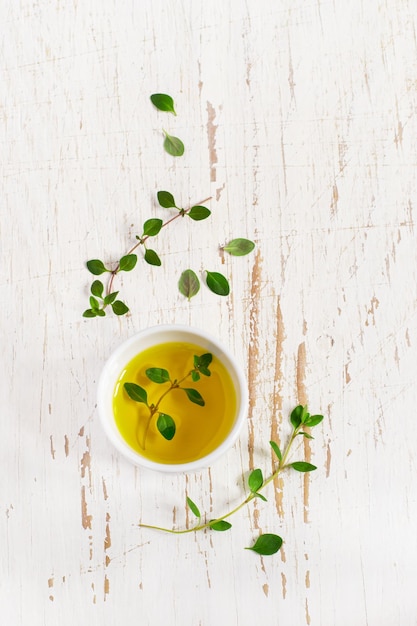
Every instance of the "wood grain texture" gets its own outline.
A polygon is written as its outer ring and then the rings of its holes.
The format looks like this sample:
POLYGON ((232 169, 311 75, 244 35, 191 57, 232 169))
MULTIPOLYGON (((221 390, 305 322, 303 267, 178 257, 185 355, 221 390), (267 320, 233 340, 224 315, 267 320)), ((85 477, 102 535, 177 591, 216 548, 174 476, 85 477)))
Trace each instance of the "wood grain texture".
POLYGON ((101 625, 250 626, 254 623, 318 626, 414 626, 417 622, 415 575, 417 497, 415 477, 417 334, 416 158, 417 150, 417 8, 413 0, 240 2, 73 0, 2 1, 1 6, 0 140, 1 144, 0 249, 1 260, 0 459, 1 476, 0 515, 0 617, 10 626, 101 625), (130 466, 109 444, 100 425, 96 407, 97 380, 106 359, 122 341, 146 326, 173 322, 202 326, 218 336, 243 363, 250 391, 249 418, 237 444, 211 469, 186 476, 156 474, 130 466), (154 241, 164 265, 156 269, 143 264, 116 282, 132 311, 126 318, 82 319, 81 312, 88 306, 89 276, 84 263, 92 257, 114 262, 133 245, 145 218, 168 216, 156 203, 156 190, 169 189, 184 207, 210 196, 211 217, 204 225, 178 220, 154 241), (171 526, 187 525, 186 494, 213 518, 239 503, 250 467, 271 471, 270 437, 284 445, 289 434, 288 413, 300 401, 326 418, 296 453, 319 467, 311 476, 289 473, 268 487, 268 504, 257 499, 233 518, 233 532, 170 536, 139 528, 139 521, 171 526), (189 304, 176 290, 179 274, 186 268, 224 272, 231 280, 231 296, 219 299, 204 288, 189 304), (245 550, 261 532, 278 532, 286 540, 278 556, 261 558, 245 550), (218 250, 229 238, 253 238, 257 249, 248 257, 234 258, 218 250), (164 153, 162 127, 183 139, 187 151, 179 160, 164 153), (154 110, 148 95, 160 91, 174 96, 178 117, 154 110))

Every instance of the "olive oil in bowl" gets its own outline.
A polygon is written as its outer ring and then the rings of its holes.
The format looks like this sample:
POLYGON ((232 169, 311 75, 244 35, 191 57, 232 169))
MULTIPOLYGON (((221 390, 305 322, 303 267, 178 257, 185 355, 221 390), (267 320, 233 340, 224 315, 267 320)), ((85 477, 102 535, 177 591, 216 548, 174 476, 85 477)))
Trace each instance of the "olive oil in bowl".
POLYGON ((171 389, 160 401, 159 410, 173 417, 176 426, 175 435, 169 440, 163 437, 157 428, 155 415, 149 422, 149 409, 146 404, 133 401, 124 388, 125 383, 134 383, 147 391, 147 405, 155 405, 170 387, 169 381, 162 384, 151 381, 145 373, 150 368, 162 368, 169 372, 170 380, 180 380, 194 368, 194 355, 201 356, 208 349, 185 341, 169 341, 151 346, 134 356, 123 369, 115 385, 113 397, 113 408, 114 418, 117 428, 125 442, 138 454, 152 462, 173 465, 193 462, 207 456, 219 447, 229 435, 235 422, 237 407, 236 391, 230 374, 220 359, 214 353, 210 367, 210 376, 201 376, 194 382, 190 376, 181 386, 195 389, 204 398, 204 406, 191 402, 182 388, 171 389))

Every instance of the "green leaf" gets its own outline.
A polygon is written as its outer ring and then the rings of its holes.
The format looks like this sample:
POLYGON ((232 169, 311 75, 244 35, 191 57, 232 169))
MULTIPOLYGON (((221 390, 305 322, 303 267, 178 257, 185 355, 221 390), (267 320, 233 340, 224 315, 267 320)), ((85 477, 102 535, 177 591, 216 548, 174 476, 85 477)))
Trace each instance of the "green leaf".
POLYGON ((104 299, 104 303, 105 305, 109 305, 113 303, 115 300, 119 292, 118 291, 107 295, 104 299))
POLYGON ((96 311, 96 315, 102 317, 104 317, 106 314, 104 310, 103 309, 99 309, 96 311))
POLYGON ((301 425, 304 412, 304 407, 300 405, 297 406, 297 407, 292 410, 290 417, 290 421, 294 428, 298 428, 301 425))
POLYGON ((194 403, 200 406, 204 406, 205 402, 203 398, 200 393, 196 390, 192 388, 184 388, 180 387, 186 394, 189 400, 194 403))
POLYGON ((147 377, 153 382, 160 384, 165 383, 170 381, 170 377, 167 370, 162 368, 150 368, 145 371, 147 377))
POLYGON ((262 500, 266 502, 267 502, 267 498, 262 494, 257 492, 252 492, 252 494, 254 497, 258 497, 262 500))
POLYGON ((200 379, 200 375, 197 371, 193 370, 191 373, 191 377, 193 381, 194 382, 198 382, 200 379))
POLYGON ((266 533, 261 535, 260 535, 253 546, 247 548, 245 549, 251 550, 261 555, 270 555, 274 554, 279 551, 283 543, 282 538, 274 534, 266 533))
POLYGON ((254 469, 250 474, 248 478, 248 484, 249 488, 253 493, 257 492, 260 487, 262 486, 263 482, 263 475, 261 469, 254 469))
POLYGON ((129 309, 125 303, 119 300, 117 300, 112 303, 111 304, 112 309, 115 314, 119 316, 126 314, 129 310, 129 309))
POLYGON ((308 416, 304 421, 304 425, 308 427, 313 427, 319 424, 324 418, 324 416, 320 415, 315 415, 311 416, 308 416))
POLYGON ((175 423, 172 417, 168 415, 163 413, 159 413, 156 425, 158 430, 163 437, 168 440, 172 440, 175 434, 176 428, 175 423))
POLYGON ((143 236, 156 236, 160 231, 162 227, 163 223, 162 219, 156 218, 151 218, 153 219, 149 219, 144 223, 143 228, 143 236))
POLYGON ((184 145, 182 141, 178 138, 174 136, 169 135, 165 130, 164 148, 167 153, 175 157, 182 156, 184 152, 184 145))
POLYGON ((94 311, 100 310, 99 309, 99 303, 97 299, 95 298, 96 297, 90 296, 89 300, 91 309, 94 311))
POLYGON ((203 206, 193 206, 187 213, 188 217, 196 221, 200 221, 205 219, 207 218, 211 215, 211 211, 210 210, 203 206))
POLYGON ((227 296, 230 292, 230 287, 228 282, 226 278, 221 274, 217 272, 210 272, 206 270, 206 283, 209 289, 214 293, 221 296, 227 296))
POLYGON ((146 249, 145 254, 145 261, 149 264, 155 266, 159 266, 161 265, 161 261, 158 255, 154 250, 150 249, 146 249))
POLYGON ((102 282, 98 280, 96 280, 92 283, 91 288, 91 293, 95 296, 101 298, 103 294, 104 288, 104 286, 102 282))
POLYGON ((163 111, 170 112, 176 116, 176 112, 174 106, 174 102, 172 97, 166 94, 157 93, 151 95, 150 98, 154 106, 159 110, 163 111))
POLYGON ((91 309, 88 309, 83 312, 83 317, 90 318, 96 317, 97 316, 97 312, 91 309))
POLYGON ((281 462, 282 459, 282 454, 279 447, 277 443, 273 441, 271 441, 269 442, 277 457, 281 462))
POLYGON ((223 247, 223 250, 234 256, 241 256, 249 254, 255 247, 255 243, 247 239, 243 238, 238 238, 231 240, 228 244, 223 247))
POLYGON ((95 260, 89 260, 86 264, 88 269, 91 273, 95 275, 99 275, 105 272, 111 271, 107 269, 102 261, 94 259, 95 260))
POLYGON ((124 388, 131 399, 136 402, 141 403, 148 404, 147 397, 147 393, 145 389, 134 383, 126 382, 124 384, 124 388))
POLYGON ((194 355, 194 366, 199 369, 201 368, 206 369, 208 368, 212 361, 213 357, 211 353, 206 353, 200 356, 194 355))
POLYGON ((193 270, 188 269, 183 271, 181 275, 178 283, 178 287, 181 294, 190 299, 197 294, 200 288, 200 282, 197 276, 193 270))
POLYGON ((186 498, 187 504, 188 506, 193 513, 197 518, 201 518, 201 514, 196 504, 188 497, 186 498))
POLYGON ((157 194, 157 198, 159 203, 161 207, 166 208, 177 208, 175 202, 175 200, 173 196, 170 192, 164 191, 158 191, 157 194))
POLYGON ((122 257, 119 262, 119 270, 122 271, 131 271, 135 266, 137 262, 137 255, 135 254, 129 254, 122 257))
POLYGON ((313 471, 317 469, 317 467, 307 462, 300 461, 298 462, 294 462, 290 464, 291 467, 297 471, 305 473, 306 472, 308 472, 313 471))
POLYGON ((298 435, 303 436, 308 439, 314 439, 314 437, 308 433, 303 431, 300 431, 298 434, 298 435))
POLYGON ((232 526, 230 523, 224 520, 215 520, 209 522, 209 525, 212 530, 219 531, 225 531, 231 528, 232 526))

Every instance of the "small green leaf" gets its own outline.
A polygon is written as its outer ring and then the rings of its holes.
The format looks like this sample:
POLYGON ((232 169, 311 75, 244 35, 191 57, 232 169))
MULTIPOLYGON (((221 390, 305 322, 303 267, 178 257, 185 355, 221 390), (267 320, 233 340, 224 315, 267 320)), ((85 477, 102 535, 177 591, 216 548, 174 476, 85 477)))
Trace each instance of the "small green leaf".
POLYGON ((137 255, 135 254, 129 254, 122 257, 119 262, 119 270, 122 271, 131 271, 135 266, 137 262, 137 255))
POLYGON ((266 533, 261 535, 260 535, 253 546, 247 548, 245 549, 251 550, 261 555, 270 555, 274 554, 279 551, 283 543, 282 538, 274 534, 266 533))
POLYGON ((300 431, 298 434, 298 435, 303 436, 308 439, 314 439, 314 437, 308 433, 303 431, 300 431))
POLYGON ((317 467, 307 462, 300 461, 298 462, 294 462, 290 464, 291 467, 297 471, 305 473, 306 472, 308 472, 313 471, 317 469, 317 467))
POLYGON ((96 311, 96 315, 102 317, 104 317, 106 314, 104 310, 103 309, 99 309, 96 311))
POLYGON ((191 373, 191 377, 193 381, 194 382, 198 382, 200 379, 200 375, 197 371, 193 370, 191 373))
POLYGON ((88 309, 83 312, 83 317, 90 318, 96 317, 97 316, 97 312, 96 311, 91 309, 88 309))
POLYGON ((153 382, 160 384, 165 383, 170 381, 170 377, 167 370, 162 368, 150 368, 145 371, 147 377, 153 382))
POLYGON ((151 218, 153 219, 149 219, 144 223, 143 228, 143 236, 156 236, 160 231, 162 227, 163 223, 162 219, 156 218, 151 218))
POLYGON ((91 288, 91 293, 95 296, 99 298, 102 298, 103 292, 104 290, 104 286, 102 282, 98 280, 96 280, 92 283, 91 288))
POLYGON ((166 208, 177 208, 175 202, 175 200, 173 196, 170 192, 164 191, 158 191, 157 194, 157 198, 159 203, 161 207, 166 208))
POLYGON ((315 415, 311 416, 308 416, 304 421, 304 425, 308 427, 313 427, 319 424, 324 418, 324 416, 320 415, 315 415))
POLYGON ((115 300, 119 292, 118 291, 107 295, 104 299, 104 303, 105 305, 109 305, 113 303, 115 300))
POLYGON ((117 300, 112 303, 111 304, 112 309, 115 314, 119 316, 126 314, 129 310, 129 309, 125 303, 119 300, 117 300))
POLYGON ((217 272, 210 272, 206 270, 206 283, 209 289, 214 293, 221 296, 227 296, 230 292, 230 287, 228 282, 226 278, 221 274, 217 272))
POLYGON ((139 403, 143 403, 147 405, 147 393, 145 389, 134 383, 126 382, 124 384, 124 388, 131 399, 139 403))
POLYGON ((184 152, 184 145, 182 141, 178 138, 174 136, 169 135, 165 130, 165 138, 163 146, 166 152, 172 156, 177 157, 182 156, 184 152))
POLYGON ((159 110, 163 111, 170 112, 176 116, 176 112, 174 106, 174 102, 172 97, 166 94, 156 93, 158 94, 151 94, 150 98, 154 106, 159 110))
POLYGON ((89 301, 91 309, 95 311, 99 310, 99 303, 97 299, 93 296, 90 296, 89 301))
POLYGON ((238 238, 231 240, 228 244, 223 247, 223 250, 234 256, 241 256, 249 254, 255 247, 255 243, 247 239, 243 238, 238 238))
POLYGON ((157 421, 157 428, 160 433, 165 439, 170 440, 174 437, 176 430, 175 422, 172 417, 168 415, 160 412, 157 421))
POLYGON ((199 355, 194 355, 194 366, 199 369, 202 368, 207 369, 211 363, 213 358, 212 354, 210 353, 205 353, 205 354, 198 356, 199 355))
POLYGON ((186 499, 188 507, 189 507, 192 512, 197 518, 201 518, 201 514, 196 504, 188 497, 186 499))
POLYGON ((302 422, 302 418, 304 413, 304 407, 300 405, 297 406, 297 407, 292 410, 290 417, 290 421, 294 428, 298 428, 302 422))
POLYGON ((200 393, 196 390, 192 388, 184 388, 180 387, 186 394, 189 400, 194 403, 200 406, 204 406, 205 402, 203 398, 200 393))
POLYGON ((281 462, 282 459, 282 454, 279 447, 277 443, 273 441, 271 441, 269 442, 277 457, 281 462))
POLYGON ((219 531, 225 531, 231 528, 232 526, 230 523, 224 520, 215 520, 209 522, 209 525, 212 530, 219 531))
POLYGON ((255 497, 257 497, 266 502, 267 502, 267 498, 262 494, 257 492, 252 492, 252 495, 255 497))
POLYGON ((181 275, 178 283, 178 287, 181 294, 190 299, 197 294, 200 288, 200 282, 197 276, 193 270, 188 269, 183 271, 181 275))
POLYGON ((95 275, 99 275, 105 272, 111 271, 107 269, 102 261, 94 259, 95 260, 89 260, 86 264, 88 269, 91 273, 95 275))
POLYGON ((203 206, 193 206, 187 213, 188 217, 196 221, 200 221, 205 219, 209 217, 211 213, 211 211, 205 207, 203 206))
POLYGON ((159 266, 161 265, 161 261, 158 255, 154 250, 150 249, 146 249, 145 254, 145 261, 149 264, 155 266, 159 266))
POLYGON ((253 493, 257 492, 260 487, 262 486, 263 482, 263 475, 261 469, 254 469, 250 474, 248 478, 248 484, 249 488, 253 493))

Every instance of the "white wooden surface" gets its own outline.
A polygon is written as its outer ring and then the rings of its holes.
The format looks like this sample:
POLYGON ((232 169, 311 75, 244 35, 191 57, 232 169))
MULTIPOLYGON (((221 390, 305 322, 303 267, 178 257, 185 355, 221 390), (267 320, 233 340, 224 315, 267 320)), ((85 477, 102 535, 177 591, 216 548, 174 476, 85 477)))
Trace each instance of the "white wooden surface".
POLYGON ((417 186, 417 6, 414 0, 331 0, 229 1, 1 0, 0 142, 1 148, 0 242, 1 246, 0 599, 1 623, 11 626, 99 625, 250 626, 255 623, 300 626, 411 626, 417 624, 416 575, 416 396, 417 294, 415 209, 417 186), (96 382, 106 358, 123 340, 146 326, 172 322, 204 326, 225 342, 245 365, 251 397, 247 426, 233 449, 209 470, 189 476, 170 476, 137 470, 122 459, 103 436, 96 409, 96 382), (267 491, 268 503, 257 501, 234 517, 231 533, 169 536, 138 528, 139 521, 184 526, 186 493, 213 517, 240 502, 249 468, 271 469, 270 437, 284 442, 289 432, 287 414, 300 401, 327 418, 300 452, 319 467, 309 478, 291 472, 267 491), (170 190, 185 207, 211 195, 212 218, 203 224, 180 221, 160 234, 154 245, 164 260, 161 269, 143 264, 117 284, 133 312, 127 318, 83 319, 90 281, 84 261, 97 257, 110 262, 129 249, 145 218, 168 215, 155 202, 156 190, 170 190), (189 304, 176 291, 177 276, 185 268, 220 270, 231 279, 232 294, 223 300, 204 289, 189 304), (263 531, 280 533, 286 541, 278 556, 261 558, 243 549, 263 531), (238 235, 256 240, 256 253, 239 259, 221 255, 217 246, 238 235), (183 138, 187 153, 176 161, 162 151, 162 127, 183 138), (155 111, 148 99, 157 90, 171 94, 177 103, 177 118, 155 111))

